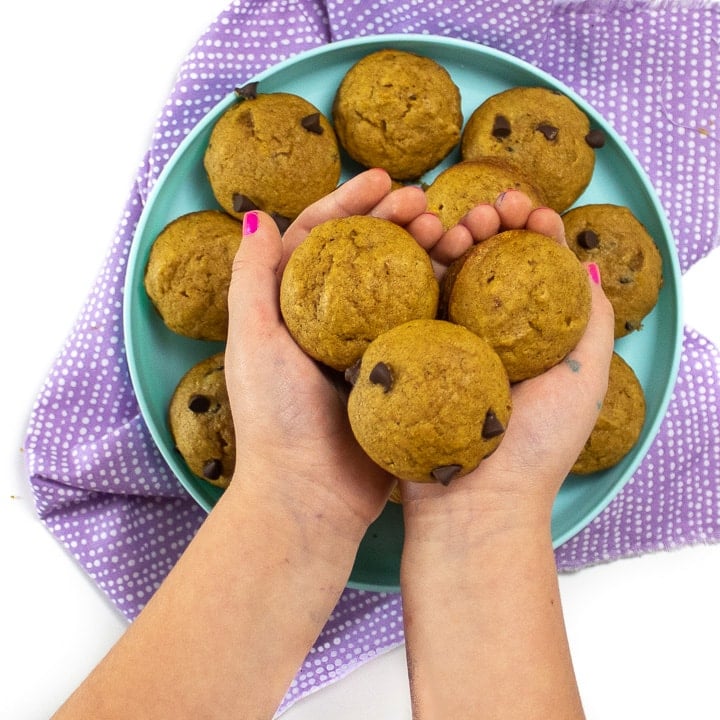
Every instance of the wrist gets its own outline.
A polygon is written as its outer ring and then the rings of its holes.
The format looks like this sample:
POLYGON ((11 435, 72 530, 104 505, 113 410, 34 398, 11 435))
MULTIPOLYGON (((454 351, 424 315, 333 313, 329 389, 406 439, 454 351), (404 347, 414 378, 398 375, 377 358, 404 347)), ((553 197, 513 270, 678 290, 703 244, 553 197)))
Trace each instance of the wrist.
POLYGON ((553 558, 551 523, 551 509, 544 503, 530 503, 523 497, 498 496, 481 492, 456 493, 445 497, 436 497, 433 503, 426 497, 403 503, 405 535, 401 565, 401 589, 416 600, 418 582, 428 591, 428 583, 434 587, 433 594, 447 599, 461 588, 470 595, 491 576, 500 577, 510 576, 525 567, 534 567, 544 559, 553 558))
POLYGON ((532 484, 523 478, 510 478, 504 475, 501 482, 477 472, 456 480, 449 486, 445 487, 439 484, 423 485, 414 483, 401 483, 404 516, 407 530, 421 537, 445 536, 449 533, 469 535, 467 539, 481 539, 487 532, 494 535, 500 532, 531 531, 540 533, 549 531, 555 492, 539 483, 532 484))
POLYGON ((238 514, 250 513, 263 518, 274 533, 289 535, 290 539, 302 537, 303 545, 311 549, 329 548, 354 555, 360 542, 372 520, 356 512, 343 498, 315 479, 284 471, 279 468, 247 463, 243 465, 242 471, 236 470, 233 480, 222 497, 238 514))

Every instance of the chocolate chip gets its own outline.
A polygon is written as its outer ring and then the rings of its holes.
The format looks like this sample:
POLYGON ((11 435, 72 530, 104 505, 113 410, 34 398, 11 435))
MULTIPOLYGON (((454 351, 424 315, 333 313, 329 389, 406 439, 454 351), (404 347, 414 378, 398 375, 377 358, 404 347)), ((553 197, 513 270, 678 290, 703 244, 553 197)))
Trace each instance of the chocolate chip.
POLYGON ((391 368, 386 364, 382 362, 378 362, 371 371, 369 377, 370 382, 374 384, 378 384, 382 386, 385 393, 389 392, 393 385, 394 380, 391 368))
POLYGON ((449 464, 451 465, 440 466, 433 469, 430 474, 438 482, 445 486, 446 486, 455 478, 462 468, 462 466, 457 464, 449 464))
POLYGON ((211 407, 211 399, 204 395, 192 395, 188 403, 188 409, 194 413, 199 414, 206 413, 211 407))
POLYGON ((638 329, 638 328, 635 324, 630 321, 626 321, 624 326, 625 328, 628 332, 632 332, 638 329))
POLYGON ((542 123, 537 125, 535 129, 543 134, 547 141, 554 141, 557 137, 559 132, 558 128, 552 125, 546 123, 542 123))
POLYGON ((492 409, 489 409, 486 414, 481 434, 483 439, 491 439, 505 433, 505 428, 492 409))
POLYGON ((242 213, 257 209, 257 206, 246 196, 240 193, 234 193, 232 197, 233 206, 233 210, 238 213, 242 213))
POLYGON ((630 284, 633 282, 633 278, 629 276, 620 276, 618 280, 620 284, 630 284))
POLYGON ((320 122, 320 113, 318 112, 306 116, 301 119, 301 123, 302 127, 312 133, 319 135, 323 133, 323 128, 320 122))
POLYGON ((360 371, 361 365, 361 361, 362 360, 358 359, 350 366, 345 370, 344 375, 345 380, 349 383, 354 386, 356 384, 360 371))
POLYGON ((281 234, 285 232, 292 222, 289 218, 274 212, 270 214, 272 218, 276 224, 281 234))
POLYGON ((209 480, 218 480, 222 474, 223 469, 222 462, 218 459, 212 459, 205 462, 203 466, 203 476, 209 480))
POLYGON ((627 264, 629 269, 633 271, 638 271, 642 269, 644 265, 644 253, 640 248, 629 260, 627 264))
POLYGON ((599 237, 595 232, 589 229, 587 229, 577 233, 576 240, 579 246, 586 250, 596 249, 599 245, 599 237))
POLYGON ((585 137, 585 141, 591 148, 595 149, 602 148, 606 142, 605 133, 600 129, 592 129, 585 137))
POLYGON ((236 87, 234 91, 236 95, 240 98, 245 99, 255 99, 257 96, 257 92, 258 82, 251 82, 241 87, 236 87))
POLYGON ((503 138, 508 137, 511 133, 511 125, 509 120, 504 115, 495 115, 492 131, 492 135, 497 138, 503 138))

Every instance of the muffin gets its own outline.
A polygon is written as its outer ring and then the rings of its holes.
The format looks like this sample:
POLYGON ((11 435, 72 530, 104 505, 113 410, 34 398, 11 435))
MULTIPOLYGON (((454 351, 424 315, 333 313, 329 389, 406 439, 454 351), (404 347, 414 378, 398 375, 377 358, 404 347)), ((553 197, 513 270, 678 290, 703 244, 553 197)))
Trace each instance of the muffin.
POLYGON ((645 228, 627 207, 609 204, 592 204, 572 209, 562 216, 568 245, 582 262, 595 262, 600 268, 603 289, 615 310, 615 337, 619 338, 641 328, 644 319, 656 305, 663 282, 662 258, 654 241, 645 228))
POLYGON ((498 158, 509 164, 527 177, 545 194, 548 206, 559 212, 564 211, 574 203, 590 182, 595 166, 595 149, 605 143, 601 131, 591 131, 589 118, 576 104, 565 95, 543 87, 515 87, 491 96, 472 113, 462 135, 461 152, 463 160, 474 160, 490 157, 498 158))
POLYGON ((238 102, 223 113, 213 127, 204 156, 204 165, 212 191, 219 204, 226 212, 240 219, 247 210, 260 209, 274 216, 283 228, 305 208, 335 189, 339 180, 341 169, 340 152, 335 132, 326 117, 313 105, 299 96, 287 93, 249 94, 245 93, 238 102))
POLYGON ((474 207, 479 204, 494 204, 499 195, 509 189, 515 189, 524 192, 531 200, 533 207, 539 207, 547 205, 542 193, 529 182, 515 169, 495 158, 487 158, 479 160, 462 162, 452 165, 441 172, 426 189, 427 210, 439 216, 445 231, 454 226, 474 207))
POLYGON ((409 320, 434 317, 437 310, 439 287, 428 255, 405 229, 387 220, 366 216, 352 216, 327 221, 315 227, 291 255, 282 277, 280 293, 281 311, 289 332, 307 354, 334 369, 343 371, 361 356, 370 342, 382 332, 409 320))
POLYGON ((618 353, 613 353, 610 366, 608 388, 598 419, 581 453, 572 468, 573 473, 584 475, 608 469, 620 462, 635 446, 640 436, 646 416, 646 403, 643 389, 632 367, 618 353))
POLYGON ((167 327, 178 334, 195 339, 221 341, 227 338, 228 315, 227 296, 234 257, 240 245, 242 234, 241 224, 235 219, 217 210, 204 210, 186 214, 172 221, 161 231, 151 247, 144 275, 144 284, 147 294, 167 327))
POLYGON ((459 90, 446 70, 432 59, 404 51, 385 49, 366 56, 353 65, 344 76, 335 95, 332 112, 333 121, 340 142, 351 158, 365 167, 382 167, 396 180, 414 180, 438 164, 459 142, 463 120, 459 90))
POLYGON ((230 483, 235 465, 235 443, 234 428, 225 381, 224 364, 224 353, 220 352, 194 365, 181 379, 172 396, 168 412, 169 427, 178 451, 193 474, 213 485, 224 488, 230 483))
POLYGON ((546 236, 527 230, 509 230, 496 235, 473 247, 451 266, 443 291, 446 297, 448 319, 466 327, 487 340, 499 355, 513 383, 540 374, 562 360, 575 346, 584 333, 590 313, 591 297, 587 272, 572 251, 546 236))
POLYGON ((411 321, 381 334, 369 345, 353 375, 354 384, 348 399, 348 414, 352 430, 358 442, 373 461, 398 478, 418 482, 439 482, 445 485, 471 471, 500 444, 511 413, 510 385, 502 362, 487 342, 465 328, 445 321, 431 319, 411 321))

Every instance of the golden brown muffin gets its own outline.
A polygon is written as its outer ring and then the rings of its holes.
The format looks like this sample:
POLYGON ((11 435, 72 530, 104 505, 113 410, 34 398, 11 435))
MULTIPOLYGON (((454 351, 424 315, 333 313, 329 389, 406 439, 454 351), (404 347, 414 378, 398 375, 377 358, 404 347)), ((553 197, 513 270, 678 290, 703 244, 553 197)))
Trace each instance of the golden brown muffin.
POLYGON ((289 93, 269 93, 246 97, 223 113, 213 128, 204 157, 204 164, 212 191, 220 205, 230 214, 240 218, 247 210, 260 209, 277 218, 281 226, 292 220, 305 208, 335 189, 341 173, 340 153, 335 133, 327 118, 305 99, 289 93))
POLYGON ((228 317, 227 296, 232 269, 232 262, 241 242, 242 228, 237 220, 219 211, 205 210, 186 214, 172 221, 162 230, 151 247, 144 278, 146 292, 168 328, 181 335, 202 340, 224 340, 227 336, 228 317))
POLYGON ((382 332, 411 319, 434 317, 437 310, 439 287, 428 255, 405 229, 389 221, 368 216, 353 216, 327 221, 315 227, 292 254, 283 274, 280 295, 281 311, 289 332, 308 355, 335 369, 343 371, 358 359, 372 340, 382 332))
POLYGON ((587 272, 572 252, 549 237, 527 230, 509 230, 494 236, 472 248, 451 267, 446 288, 449 320, 465 326, 488 341, 503 361, 511 381, 515 382, 538 375, 559 362, 573 349, 584 332, 589 317, 591 298, 587 272))
POLYGON ((628 363, 618 353, 613 353, 609 374, 608 389, 597 421, 580 455, 572 468, 572 472, 578 474, 587 474, 607 469, 619 463, 632 449, 637 443, 644 424, 646 412, 646 403, 643 389, 635 373, 628 363))
POLYGON ((178 451, 193 474, 213 485, 225 488, 231 480, 235 464, 235 443, 234 428, 225 381, 224 364, 224 353, 218 353, 194 365, 180 380, 171 399, 168 414, 169 426, 178 451))
POLYGON ((382 167, 396 180, 413 180, 438 164, 459 142, 463 119, 461 110, 460 93, 446 69, 432 59, 400 50, 386 49, 367 55, 352 66, 342 80, 335 96, 332 113, 336 131, 341 144, 355 161, 367 167, 382 167))
POLYGON ((599 266, 603 289, 615 310, 615 337, 619 338, 641 328, 643 320, 656 305, 663 282, 662 258, 656 245, 646 229, 627 207, 609 204, 593 204, 575 208, 562 215, 568 245, 582 262, 594 262, 599 266))
POLYGON ((479 204, 494 204, 500 194, 510 189, 515 189, 523 192, 530 198, 533 207, 541 207, 547 204, 542 194, 515 169, 495 158, 487 158, 480 160, 463 162, 452 165, 439 174, 425 191, 427 200, 427 210, 438 215, 445 230, 454 226, 474 207, 479 204))
POLYGON ((603 144, 602 135, 596 131, 591 132, 588 116, 568 97, 550 89, 538 87, 515 87, 491 96, 473 112, 463 132, 461 150, 463 160, 473 160, 489 157, 499 158, 515 167, 543 192, 550 207, 561 213, 575 202, 590 182, 595 165, 595 148, 603 144))
POLYGON ((418 482, 438 482, 445 484, 468 473, 497 448, 501 441, 511 413, 510 387, 506 372, 499 358, 486 341, 461 326, 439 320, 416 320, 396 327, 378 336, 367 348, 354 375, 355 382, 348 401, 348 413, 352 430, 360 445, 374 462, 398 478, 418 482))

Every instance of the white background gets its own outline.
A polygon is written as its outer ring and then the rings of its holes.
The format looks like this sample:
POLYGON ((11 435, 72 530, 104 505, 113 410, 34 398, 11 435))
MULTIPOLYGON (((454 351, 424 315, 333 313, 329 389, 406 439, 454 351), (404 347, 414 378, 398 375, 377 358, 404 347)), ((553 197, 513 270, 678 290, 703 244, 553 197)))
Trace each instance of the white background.
MULTIPOLYGON (((0 719, 35 720, 48 717, 123 632, 125 621, 35 518, 21 449, 30 407, 100 268, 158 113, 184 56, 228 0, 126 0, 113 6, 84 0, 37 0, 33 3, 4 3, 0 12, 2 166, 2 284, 2 457, 0 513, 0 719)), ((702 546, 616 562, 561 577, 561 589, 578 677, 589 718, 669 720, 720 717, 720 546, 702 546)), ((296 705, 284 716, 291 720, 318 718, 396 720, 410 717, 403 648, 369 662, 347 678, 296 705)), ((719 295, 720 250, 716 250, 684 277, 686 321, 720 345, 719 295)))

